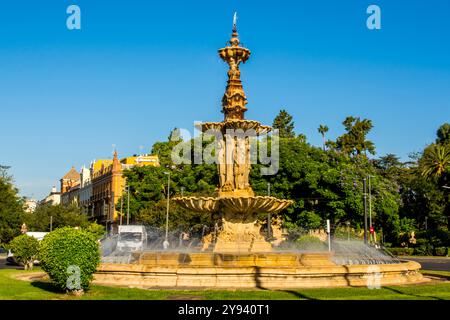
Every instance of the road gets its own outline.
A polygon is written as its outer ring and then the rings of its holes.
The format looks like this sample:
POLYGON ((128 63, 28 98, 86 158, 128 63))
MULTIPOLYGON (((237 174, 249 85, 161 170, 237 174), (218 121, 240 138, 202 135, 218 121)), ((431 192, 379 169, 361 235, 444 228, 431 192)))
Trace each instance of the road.
POLYGON ((23 269, 23 267, 19 266, 6 264, 6 255, 1 254, 0 257, 0 269, 23 269))
POLYGON ((404 259, 415 261, 421 264, 423 270, 445 271, 449 271, 450 273, 450 258, 446 258, 444 257, 440 258, 434 257, 429 258, 425 257, 407 257, 404 259))

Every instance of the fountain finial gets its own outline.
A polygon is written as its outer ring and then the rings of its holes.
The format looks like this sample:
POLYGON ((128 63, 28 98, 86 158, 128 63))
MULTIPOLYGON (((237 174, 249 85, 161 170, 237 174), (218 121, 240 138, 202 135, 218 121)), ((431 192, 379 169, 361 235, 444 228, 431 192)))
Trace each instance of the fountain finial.
POLYGON ((247 100, 241 83, 239 65, 241 63, 245 63, 248 59, 250 55, 250 50, 241 46, 238 36, 237 29, 237 12, 235 12, 233 18, 233 28, 231 38, 226 47, 218 50, 220 57, 229 65, 227 86, 226 91, 222 100, 222 111, 225 115, 225 120, 243 120, 246 109, 247 100))
POLYGON ((233 16, 233 22, 232 35, 230 41, 231 46, 238 46, 240 42, 238 37, 237 28, 237 12, 235 12, 233 16))

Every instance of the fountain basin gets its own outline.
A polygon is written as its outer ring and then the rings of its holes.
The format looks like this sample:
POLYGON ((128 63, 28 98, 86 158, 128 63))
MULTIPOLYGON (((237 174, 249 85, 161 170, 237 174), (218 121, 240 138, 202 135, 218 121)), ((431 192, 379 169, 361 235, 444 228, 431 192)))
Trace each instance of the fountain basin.
POLYGON ((190 210, 198 212, 217 212, 224 208, 228 212, 235 214, 273 213, 281 211, 293 203, 292 200, 279 199, 274 197, 266 196, 250 196, 246 197, 178 197, 171 199, 190 210))
POLYGON ((261 253, 245 253, 247 254, 229 253, 201 252, 174 252, 156 251, 154 252, 135 253, 134 261, 138 264, 149 266, 158 266, 162 267, 173 266, 212 267, 277 267, 281 266, 286 267, 296 267, 316 265, 335 265, 330 259, 330 252, 305 253, 273 252, 261 253))
POLYGON ((261 234, 260 227, 257 223, 258 213, 277 213, 293 203, 293 201, 267 196, 223 196, 221 197, 181 197, 173 198, 173 200, 188 209, 199 212, 206 213, 220 212, 222 217, 222 224, 217 236, 214 246, 214 251, 231 253, 236 252, 240 253, 253 252, 268 252, 272 251, 271 244, 267 242, 261 234))
POLYGON ((273 289, 287 289, 321 287, 336 287, 380 285, 394 285, 418 283, 428 281, 419 272, 420 264, 410 261, 392 264, 372 265, 336 265, 330 259, 332 254, 327 252, 309 253, 272 253, 236 255, 231 254, 167 252, 143 252, 134 264, 116 264, 104 263, 100 265, 94 277, 94 283, 104 285, 150 288, 177 288, 184 289, 188 288, 217 289, 252 289, 256 288, 273 289))
POLYGON ((187 209, 197 212, 206 213, 210 213, 219 211, 219 198, 209 197, 178 197, 171 199, 181 205, 187 209))

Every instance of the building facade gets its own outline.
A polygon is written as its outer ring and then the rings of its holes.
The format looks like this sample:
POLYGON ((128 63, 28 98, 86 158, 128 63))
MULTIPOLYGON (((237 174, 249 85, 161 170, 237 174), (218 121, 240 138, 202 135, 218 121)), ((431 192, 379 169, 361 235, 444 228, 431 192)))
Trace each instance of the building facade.
POLYGON ((59 205, 61 202, 61 193, 57 191, 56 186, 53 186, 49 195, 39 202, 39 205, 43 205, 47 204, 54 205, 59 205))
POLYGON ((26 199, 24 205, 24 211, 28 213, 32 213, 36 210, 38 203, 38 201, 34 199, 26 199))
POLYGON ((92 191, 92 187, 90 169, 83 166, 80 173, 80 185, 78 203, 79 207, 81 208, 83 213, 89 216, 92 215, 91 204, 92 191))
POLYGON ((83 167, 80 173, 76 172, 73 167, 61 180, 61 202, 64 206, 73 204, 79 206, 82 210, 89 218, 107 226, 119 221, 120 217, 120 213, 116 206, 123 194, 126 182, 122 171, 137 166, 159 166, 159 161, 158 156, 150 155, 143 155, 127 157, 119 160, 116 150, 112 160, 108 159, 94 160, 91 164, 89 169, 83 167))

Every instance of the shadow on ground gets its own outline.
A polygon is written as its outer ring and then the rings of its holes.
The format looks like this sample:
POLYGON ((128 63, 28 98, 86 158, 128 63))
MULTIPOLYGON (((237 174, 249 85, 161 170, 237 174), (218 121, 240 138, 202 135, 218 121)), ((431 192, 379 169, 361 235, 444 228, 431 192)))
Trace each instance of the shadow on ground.
POLYGON ((48 292, 60 294, 61 293, 65 293, 53 284, 53 283, 45 281, 32 281, 31 284, 33 287, 38 288, 44 290, 48 292))
POLYGON ((425 276, 433 279, 434 278, 438 278, 436 279, 450 281, 450 274, 449 276, 441 274, 435 274, 424 272, 423 275, 425 276))
POLYGON ((421 299, 426 298, 430 298, 436 300, 446 300, 438 297, 423 295, 418 295, 411 293, 406 293, 398 289, 396 289, 392 287, 384 287, 382 288, 393 292, 399 294, 403 295, 408 296, 416 297, 421 299))

